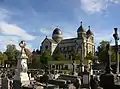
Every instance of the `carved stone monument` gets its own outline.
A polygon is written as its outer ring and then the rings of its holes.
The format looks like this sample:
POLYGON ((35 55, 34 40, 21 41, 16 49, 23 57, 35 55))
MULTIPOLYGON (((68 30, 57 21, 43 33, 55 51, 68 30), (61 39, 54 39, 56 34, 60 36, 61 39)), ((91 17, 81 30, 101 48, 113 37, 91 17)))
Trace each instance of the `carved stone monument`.
POLYGON ((19 44, 20 48, 21 46, 21 50, 18 60, 17 65, 17 69, 15 74, 13 83, 14 89, 22 89, 20 87, 25 85, 29 85, 30 83, 29 77, 27 73, 28 68, 27 65, 27 61, 28 57, 26 53, 26 47, 25 49, 26 44, 25 41, 21 41, 19 44))

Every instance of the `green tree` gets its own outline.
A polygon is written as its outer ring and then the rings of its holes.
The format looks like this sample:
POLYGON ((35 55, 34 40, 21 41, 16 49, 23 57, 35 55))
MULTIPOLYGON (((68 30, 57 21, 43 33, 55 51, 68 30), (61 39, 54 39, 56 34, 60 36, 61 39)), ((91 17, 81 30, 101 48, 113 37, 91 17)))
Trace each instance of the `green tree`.
POLYGON ((97 56, 95 56, 90 52, 89 52, 86 57, 87 60, 90 60, 94 62, 97 60, 97 56))
POLYGON ((3 59, 3 55, 1 51, 0 53, 0 64, 2 64, 3 59))
POLYGON ((82 58, 80 54, 76 53, 74 57, 75 57, 75 60, 79 60, 81 64, 82 62, 82 58))
POLYGON ((62 53, 57 53, 54 58, 54 60, 60 61, 64 60, 64 57, 62 53))
POLYGON ((15 45, 14 44, 10 44, 8 45, 7 46, 7 50, 6 48, 5 54, 6 54, 8 58, 7 63, 11 66, 16 66, 17 61, 17 57, 19 53, 19 51, 17 50, 15 45))
MULTIPOLYGON (((108 41, 104 41, 104 40, 100 42, 98 48, 97 47, 98 51, 97 50, 98 55, 96 56, 98 56, 98 60, 101 62, 105 63, 107 60, 107 56, 106 47, 109 42, 108 41)), ((111 47, 111 57, 112 61, 115 61, 115 52, 114 47, 111 47)))
POLYGON ((3 55, 2 65, 3 65, 6 63, 4 62, 8 60, 8 57, 5 53, 1 54, 3 55))
POLYGON ((38 67, 39 69, 40 61, 40 54, 33 54, 32 57, 32 61, 31 68, 37 69, 38 67))
POLYGON ((42 53, 40 57, 40 62, 45 65, 48 64, 48 61, 53 59, 52 58, 52 57, 49 52, 45 51, 47 52, 42 53))
MULTIPOLYGON (((115 62, 115 50, 112 46, 111 49, 111 61, 115 62)), ((119 56, 120 56, 120 55, 119 54, 119 56)))
POLYGON ((73 58, 76 62, 78 59, 81 64, 82 62, 82 57, 79 53, 73 52, 71 52, 72 60, 73 58))
POLYGON ((105 63, 107 61, 106 58, 106 45, 110 42, 102 40, 99 44, 98 49, 97 47, 98 51, 98 60, 101 62, 105 63))

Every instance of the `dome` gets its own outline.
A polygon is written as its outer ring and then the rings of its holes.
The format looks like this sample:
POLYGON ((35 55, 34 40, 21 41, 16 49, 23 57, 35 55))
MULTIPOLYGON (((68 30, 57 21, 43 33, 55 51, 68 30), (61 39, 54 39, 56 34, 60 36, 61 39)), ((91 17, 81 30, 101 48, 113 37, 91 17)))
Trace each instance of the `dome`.
POLYGON ((60 29, 59 28, 55 28, 55 31, 54 29, 53 34, 58 34, 62 35, 62 33, 60 29))
POLYGON ((82 21, 81 23, 81 25, 78 29, 77 32, 86 32, 83 27, 82 25, 82 21))
POLYGON ((54 32, 53 30, 52 38, 54 41, 59 42, 62 40, 62 32, 59 28, 55 28, 54 32))
POLYGON ((89 28, 87 32, 85 33, 88 35, 94 35, 92 31, 90 30, 90 26, 88 26, 89 28))

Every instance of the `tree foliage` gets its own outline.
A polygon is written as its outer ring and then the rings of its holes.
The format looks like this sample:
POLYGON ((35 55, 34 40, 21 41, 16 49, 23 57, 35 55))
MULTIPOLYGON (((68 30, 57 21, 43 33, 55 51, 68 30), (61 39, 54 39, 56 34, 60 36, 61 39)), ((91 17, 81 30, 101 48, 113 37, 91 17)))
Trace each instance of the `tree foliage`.
MULTIPOLYGON (((98 48, 96 49, 98 49, 97 53, 98 59, 99 61, 105 63, 107 60, 107 56, 106 47, 109 42, 108 41, 104 41, 104 40, 100 42, 98 48)), ((114 47, 111 47, 111 51, 110 49, 111 53, 111 61, 115 61, 115 52, 114 47)))
POLYGON ((80 62, 81 64, 82 62, 82 57, 79 53, 73 52, 71 52, 72 58, 72 60, 79 60, 80 62))
POLYGON ((40 57, 40 61, 41 63, 46 65, 47 63, 48 65, 48 61, 53 59, 52 58, 52 57, 49 52, 45 51, 47 52, 42 53, 40 57))
POLYGON ((61 61, 65 59, 62 53, 59 53, 55 54, 54 60, 61 61))
POLYGON ((93 61, 94 63, 97 59, 97 56, 95 56, 90 52, 86 55, 86 59, 89 60, 93 61))
POLYGON ((82 64, 82 58, 80 54, 76 53, 74 56, 76 61, 77 60, 79 60, 82 64))
POLYGON ((7 45, 7 48, 5 52, 4 52, 7 56, 8 58, 7 63, 11 65, 9 66, 16 66, 17 62, 17 58, 19 54, 19 51, 17 50, 15 45, 14 44, 11 44, 7 45))
POLYGON ((38 67, 39 69, 40 61, 40 54, 33 54, 32 57, 32 61, 31 68, 37 69, 38 67))
POLYGON ((3 65, 4 65, 4 62, 8 59, 7 55, 3 52, 4 53, 0 52, 0 64, 3 65))

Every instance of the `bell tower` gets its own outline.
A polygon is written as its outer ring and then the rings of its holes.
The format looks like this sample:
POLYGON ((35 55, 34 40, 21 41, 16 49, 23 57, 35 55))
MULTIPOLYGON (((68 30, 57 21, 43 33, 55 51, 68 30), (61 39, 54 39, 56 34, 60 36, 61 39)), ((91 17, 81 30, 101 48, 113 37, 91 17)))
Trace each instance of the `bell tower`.
POLYGON ((82 21, 81 24, 77 31, 77 35, 78 39, 84 39, 86 36, 86 32, 83 27, 82 25, 82 21))

